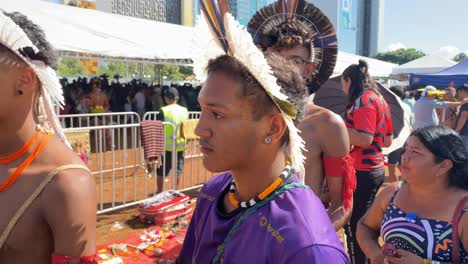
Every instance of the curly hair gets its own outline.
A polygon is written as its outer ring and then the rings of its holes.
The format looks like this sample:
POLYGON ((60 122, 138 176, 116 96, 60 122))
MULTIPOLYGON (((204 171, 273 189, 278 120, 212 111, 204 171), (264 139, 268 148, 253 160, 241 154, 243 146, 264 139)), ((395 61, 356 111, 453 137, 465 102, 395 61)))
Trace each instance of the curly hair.
POLYGON ((7 16, 22 29, 34 45, 38 48, 40 56, 37 58, 43 62, 48 66, 56 70, 57 68, 57 58, 55 53, 50 43, 46 39, 44 31, 36 24, 30 20, 24 15, 18 12, 13 12, 11 13, 5 12, 2 13, 7 16))

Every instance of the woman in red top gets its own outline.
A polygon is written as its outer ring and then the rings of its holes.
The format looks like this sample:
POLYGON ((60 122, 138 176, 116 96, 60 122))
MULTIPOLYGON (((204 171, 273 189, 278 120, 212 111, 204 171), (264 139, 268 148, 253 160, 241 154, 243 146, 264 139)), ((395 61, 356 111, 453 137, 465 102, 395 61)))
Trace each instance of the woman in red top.
POLYGON ((345 120, 352 147, 351 154, 356 172, 357 184, 357 188, 354 195, 354 206, 350 222, 345 228, 347 239, 348 250, 352 263, 366 263, 366 257, 360 248, 356 240, 356 227, 359 220, 366 212, 369 207, 372 203, 378 190, 384 181, 384 157, 382 152, 382 148, 391 145, 393 130, 389 108, 383 97, 381 96, 376 87, 371 81, 368 72, 368 64, 360 59, 359 64, 351 65, 343 72, 342 79, 342 88, 349 98, 349 104, 346 115, 345 120))

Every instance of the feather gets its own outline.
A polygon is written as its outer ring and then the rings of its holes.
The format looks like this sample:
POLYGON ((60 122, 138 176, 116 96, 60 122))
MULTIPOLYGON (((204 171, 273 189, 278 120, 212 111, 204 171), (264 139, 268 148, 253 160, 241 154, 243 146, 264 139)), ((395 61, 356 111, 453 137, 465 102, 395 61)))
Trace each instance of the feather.
POLYGON ((228 13, 229 11, 229 5, 228 1, 223 0, 219 0, 217 1, 218 3, 219 9, 221 14, 224 16, 224 14, 228 13))
POLYGON ((305 144, 304 140, 300 137, 300 131, 294 124, 293 120, 288 115, 282 114, 285 121, 289 131, 289 144, 286 150, 287 155, 291 162, 291 165, 299 175, 302 183, 304 183, 305 169, 304 164, 306 159, 304 155, 305 150, 305 144))
MULTIPOLYGON (((281 92, 281 87, 278 85, 277 80, 262 51, 256 47, 249 32, 234 19, 231 14, 225 13, 223 22, 219 25, 224 25, 226 32, 224 38, 229 48, 227 52, 216 39, 218 36, 214 33, 212 19, 207 19, 209 12, 203 12, 196 25, 193 43, 194 45, 193 49, 194 72, 197 78, 201 81, 205 81, 206 77, 206 67, 210 59, 214 59, 220 55, 227 54, 235 58, 244 65, 262 86, 282 113, 283 118, 288 126, 290 141, 288 146, 285 151, 293 167, 303 180, 304 170, 304 142, 299 134, 299 130, 294 126, 292 110, 288 109, 288 105, 294 109, 294 105, 288 101, 288 97, 281 92)), ((206 5, 205 10, 211 10, 209 5, 206 5)))
POLYGON ((329 79, 333 72, 336 63, 338 48, 338 43, 335 30, 333 25, 327 17, 314 5, 303 0, 281 0, 264 7, 257 12, 248 23, 249 32, 253 35, 256 44, 265 49, 274 45, 276 43, 271 39, 278 39, 278 31, 280 26, 292 20, 296 23, 304 24, 308 28, 313 36, 311 51, 311 59, 316 65, 316 70, 309 79, 307 85, 311 93, 316 91, 329 79))
POLYGON ((55 71, 51 68, 45 65, 42 61, 36 60, 32 60, 23 56, 20 51, 24 51, 26 49, 32 49, 35 53, 39 52, 38 48, 31 41, 23 30, 12 20, 1 12, 0 13, 0 43, 7 48, 34 70, 34 71, 41 83, 42 93, 44 96, 45 106, 48 118, 52 122, 51 124, 57 134, 68 147, 70 145, 64 136, 61 128, 54 111, 53 110, 53 105, 57 105, 61 107, 64 105, 63 91, 55 71))
POLYGON ((297 0, 284 0, 282 1, 286 1, 287 10, 285 12, 287 19, 291 19, 294 18, 297 12, 299 3, 301 1, 297 0))
MULTIPOLYGON (((204 15, 207 22, 210 26, 209 28, 214 36, 216 36, 215 40, 223 49, 227 53, 229 53, 229 48, 228 44, 226 40, 226 30, 224 26, 223 19, 224 15, 221 10, 217 0, 200 0, 200 4, 202 12, 204 15)), ((227 11, 223 5, 223 11, 227 11)))

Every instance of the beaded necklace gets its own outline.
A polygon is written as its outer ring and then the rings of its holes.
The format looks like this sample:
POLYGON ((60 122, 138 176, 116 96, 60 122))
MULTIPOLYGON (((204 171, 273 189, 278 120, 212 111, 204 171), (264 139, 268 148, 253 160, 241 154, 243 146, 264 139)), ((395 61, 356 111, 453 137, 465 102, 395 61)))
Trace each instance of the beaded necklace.
POLYGON ((38 130, 37 131, 33 136, 32 138, 28 140, 28 142, 23 145, 19 150, 14 153, 9 155, 5 157, 0 157, 0 164, 5 165, 11 163, 11 162, 16 160, 26 153, 34 144, 37 141, 41 134, 41 132, 42 131, 38 130))
POLYGON ((285 168, 279 177, 268 187, 262 192, 255 197, 247 201, 244 201, 240 202, 236 199, 235 195, 236 189, 235 182, 231 181, 229 193, 229 200, 232 205, 237 208, 241 207, 242 208, 249 208, 253 206, 267 197, 279 187, 286 179, 290 177, 291 173, 291 167, 288 163, 285 168))
POLYGON ((20 165, 4 182, 0 184, 0 192, 2 192, 6 190, 19 178, 22 173, 33 161, 41 152, 50 140, 51 138, 51 134, 47 133, 45 133, 42 138, 39 144, 38 145, 33 151, 20 165))

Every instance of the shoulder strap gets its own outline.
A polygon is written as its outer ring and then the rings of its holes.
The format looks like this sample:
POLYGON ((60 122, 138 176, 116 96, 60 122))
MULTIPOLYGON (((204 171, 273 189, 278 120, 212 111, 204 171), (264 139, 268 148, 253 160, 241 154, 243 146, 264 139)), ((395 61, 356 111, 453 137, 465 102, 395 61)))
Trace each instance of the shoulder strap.
POLYGON ((9 222, 5 229, 2 233, 0 237, 0 250, 8 238, 11 232, 19 220, 25 212, 29 207, 41 193, 51 180, 62 171, 72 169, 82 169, 90 172, 88 168, 84 165, 72 164, 60 166, 49 173, 38 186, 18 210, 9 222))
POLYGON ((394 200, 397 194, 400 190, 402 186, 405 183, 402 181, 400 181, 397 187, 397 188, 393 194, 390 201, 390 204, 393 204, 394 202, 394 200))
POLYGON ((458 233, 458 224, 464 211, 465 204, 468 202, 468 195, 464 197, 463 197, 458 204, 455 210, 452 222, 452 262, 456 264, 460 263, 460 243, 458 233))

